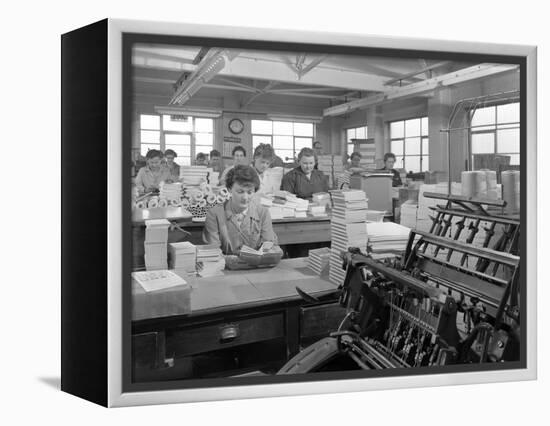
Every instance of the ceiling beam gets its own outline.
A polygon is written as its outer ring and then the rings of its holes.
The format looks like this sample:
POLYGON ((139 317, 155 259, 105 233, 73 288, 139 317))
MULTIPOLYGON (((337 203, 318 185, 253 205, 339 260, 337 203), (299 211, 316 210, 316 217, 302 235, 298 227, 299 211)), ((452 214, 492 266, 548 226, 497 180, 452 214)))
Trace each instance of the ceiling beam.
MULTIPOLYGON (((317 58, 311 61, 308 65, 303 68, 301 68, 298 74, 299 79, 300 79, 305 75, 312 70, 322 62, 328 57, 328 55, 324 55, 322 56, 317 58)), ((305 56, 304 54, 304 58, 305 60, 305 56)))
POLYGON ((491 64, 485 63, 469 67, 439 76, 423 81, 396 88, 390 89, 383 93, 366 97, 361 99, 349 102, 324 109, 323 116, 335 116, 342 115, 355 110, 407 97, 423 95, 435 89, 489 76, 518 69, 518 65, 511 65, 491 64))
POLYGON ((241 108, 245 107, 249 105, 256 99, 262 95, 269 93, 270 89, 278 84, 278 82, 272 81, 271 81, 262 89, 259 90, 261 91, 253 95, 241 105, 241 108))
POLYGON ((209 51, 210 49, 210 47, 201 47, 200 51, 199 51, 195 57, 192 62, 193 65, 198 65, 202 61, 209 51))
POLYGON ((433 70, 450 64, 450 61, 443 61, 429 66, 425 66, 425 67, 416 71, 411 72, 389 80, 385 82, 385 86, 391 85, 398 82, 402 82, 403 80, 407 80, 420 74, 423 74, 433 70))
POLYGON ((168 61, 173 62, 177 62, 182 64, 186 64, 193 65, 193 59, 190 59, 164 54, 147 51, 143 51, 136 48, 132 55, 132 59, 140 58, 146 61, 149 59, 156 59, 168 61))

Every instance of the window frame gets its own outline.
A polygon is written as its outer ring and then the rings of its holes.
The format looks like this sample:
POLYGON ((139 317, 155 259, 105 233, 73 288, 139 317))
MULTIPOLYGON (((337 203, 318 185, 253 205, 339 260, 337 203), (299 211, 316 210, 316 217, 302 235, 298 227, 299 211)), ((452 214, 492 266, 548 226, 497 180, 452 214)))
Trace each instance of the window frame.
MULTIPOLYGON (((346 154, 349 158, 350 157, 352 152, 354 152, 355 146, 353 142, 349 142, 348 133, 350 130, 354 130, 356 135, 357 129, 365 128, 365 139, 369 138, 368 137, 368 125, 366 122, 365 124, 361 126, 357 126, 346 128, 344 130, 344 134, 346 145, 346 154), (353 149, 350 154, 350 146, 353 146, 353 149)), ((358 139, 356 136, 354 139, 358 139)))
MULTIPOLYGON (((403 145, 402 166, 407 172, 422 173, 429 170, 429 115, 420 115, 402 119, 389 121, 387 123, 389 136, 390 152, 393 152, 392 147, 394 141, 402 141, 403 145), (406 122, 413 120, 420 120, 420 132, 418 136, 411 136, 407 137, 406 130, 406 122), (420 154, 407 154, 406 145, 407 147, 407 139, 414 139, 416 138, 420 139, 420 154), (391 129, 391 123, 403 122, 403 136, 392 138, 391 129), (414 171, 407 169, 407 157, 418 157, 419 159, 420 171, 414 171), (427 130, 426 134, 423 134, 423 121, 425 118, 427 122, 427 130), (428 167, 424 171, 424 157, 427 157, 428 167), (424 141, 427 141, 428 152, 424 153, 424 141)), ((400 156, 396 154, 396 158, 400 158, 400 156)))
MULTIPOLYGON (((255 136, 264 137, 270 139, 270 144, 273 148, 276 155, 278 155, 276 150, 279 149, 274 146, 274 136, 281 136, 292 137, 292 141, 293 145, 292 150, 294 154, 292 161, 296 161, 297 156, 299 152, 296 148, 296 138, 303 139, 311 139, 311 144, 310 148, 313 148, 313 143, 315 139, 316 127, 314 122, 304 121, 284 121, 280 120, 260 119, 251 119, 251 139, 252 149, 254 150, 256 146, 254 143, 255 136), (271 133, 256 133, 252 132, 252 121, 267 121, 271 122, 271 133), (278 134, 274 133, 274 127, 273 122, 283 122, 292 123, 292 135, 278 134), (294 123, 309 124, 312 126, 312 136, 303 136, 294 134, 294 123)), ((284 162, 290 162, 283 158, 282 158, 284 162)))

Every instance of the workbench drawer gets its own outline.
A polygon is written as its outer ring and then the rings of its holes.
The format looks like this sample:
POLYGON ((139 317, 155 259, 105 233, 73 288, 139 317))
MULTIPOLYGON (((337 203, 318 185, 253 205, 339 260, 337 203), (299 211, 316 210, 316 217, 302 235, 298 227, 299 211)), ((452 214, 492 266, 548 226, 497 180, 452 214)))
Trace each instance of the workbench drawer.
POLYGON ((274 314, 238 319, 234 321, 222 322, 176 330, 167 333, 166 340, 166 352, 172 356, 179 357, 208 352, 241 345, 285 337, 284 312, 274 314))

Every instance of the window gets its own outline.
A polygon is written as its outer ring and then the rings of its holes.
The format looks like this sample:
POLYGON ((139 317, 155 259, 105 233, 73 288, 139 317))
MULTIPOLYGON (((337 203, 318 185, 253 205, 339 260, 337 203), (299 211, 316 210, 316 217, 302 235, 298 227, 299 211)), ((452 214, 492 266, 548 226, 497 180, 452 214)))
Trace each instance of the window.
POLYGON ((174 161, 180 165, 190 165, 198 152, 202 152, 208 154, 213 148, 214 136, 213 132, 214 124, 213 119, 205 118, 162 115, 154 115, 140 114, 140 152, 144 157, 149 149, 159 149, 164 152, 167 149, 173 149, 178 155, 174 161))
POLYGON ((363 126, 359 127, 346 129, 346 135, 347 153, 349 157, 355 151, 355 145, 351 139, 367 139, 367 126, 363 126))
POLYGON ((395 168, 404 168, 408 171, 416 172, 420 172, 429 170, 429 153, 428 130, 428 118, 426 117, 390 122, 390 151, 395 154, 396 158, 395 168))
POLYGON ((501 154, 510 156, 510 164, 515 165, 519 165, 520 158, 520 119, 519 102, 511 103, 480 108, 475 109, 471 114, 471 143, 472 165, 473 163, 473 154, 501 154))
POLYGON ((252 141, 253 149, 261 143, 266 143, 272 145, 277 156, 281 157, 283 161, 294 161, 301 149, 305 147, 311 148, 313 143, 314 129, 313 123, 262 120, 251 120, 252 141))

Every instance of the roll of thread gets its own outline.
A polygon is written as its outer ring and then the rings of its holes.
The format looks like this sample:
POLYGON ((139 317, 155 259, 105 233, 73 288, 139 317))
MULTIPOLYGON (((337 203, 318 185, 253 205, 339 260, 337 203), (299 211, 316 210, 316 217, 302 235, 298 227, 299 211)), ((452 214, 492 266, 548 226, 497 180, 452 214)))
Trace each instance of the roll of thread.
POLYGON ((141 200, 136 203, 136 208, 140 208, 141 209, 146 208, 146 204, 145 201, 141 200))
POLYGON ((506 203, 505 210, 509 213, 518 213, 520 210, 520 172, 516 170, 509 170, 501 172, 501 178, 503 199, 506 203))
POLYGON ((167 207, 168 205, 168 201, 165 199, 159 199, 158 203, 158 207, 161 208, 167 207))
POLYGON ((202 199, 198 202, 198 206, 202 208, 202 207, 206 207, 207 203, 207 201, 203 199, 202 199))
POLYGON ((190 202, 189 199, 184 198, 181 202, 181 205, 186 208, 190 206, 190 202))
POLYGON ((465 171, 461 173, 462 183, 461 190, 463 196, 474 198, 485 198, 487 195, 487 187, 486 174, 482 171, 465 171))
POLYGON ((212 192, 212 188, 211 185, 204 183, 200 186, 201 191, 202 191, 206 194, 210 193, 212 192))
POLYGON ((182 202, 180 200, 172 199, 170 202, 170 204, 171 206, 178 207, 182 205, 182 202))
POLYGON ((220 195, 219 195, 215 198, 217 198, 217 202, 220 203, 224 203, 226 199, 224 196, 220 195))
POLYGON ((212 204, 216 203, 217 199, 216 195, 215 195, 211 193, 207 196, 206 200, 208 204, 212 204))
POLYGON ((204 199, 204 193, 201 191, 197 191, 193 193, 193 197, 197 202, 203 199, 204 199))
POLYGON ((227 198, 229 194, 229 190, 228 192, 227 188, 223 187, 219 190, 219 195, 223 196, 223 197, 227 198))
POLYGON ((157 208, 159 202, 157 198, 151 198, 148 202, 147 207, 150 208, 157 208))

